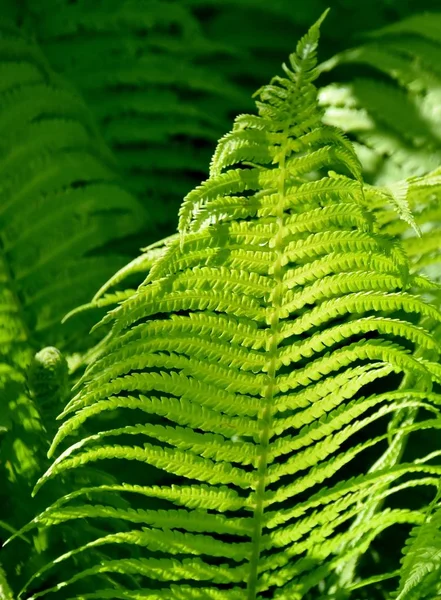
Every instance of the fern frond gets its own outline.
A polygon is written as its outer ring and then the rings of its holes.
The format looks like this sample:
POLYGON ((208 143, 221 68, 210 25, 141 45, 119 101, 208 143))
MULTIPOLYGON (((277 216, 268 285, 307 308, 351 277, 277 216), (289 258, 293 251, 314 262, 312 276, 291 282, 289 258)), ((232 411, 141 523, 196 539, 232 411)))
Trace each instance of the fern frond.
MULTIPOLYGON (((67 573, 67 563, 100 547, 107 557, 88 569, 81 568, 46 590, 39 589, 31 598, 71 588, 102 573, 119 573, 130 598, 139 593, 127 576, 136 576, 147 598, 285 598, 295 600, 331 587, 334 574, 393 527, 421 525, 422 511, 401 505, 399 492, 408 487, 435 486, 441 467, 432 464, 390 465, 368 472, 389 440, 440 428, 440 394, 432 386, 441 380, 436 358, 440 347, 430 330, 430 322, 440 323, 440 311, 411 291, 422 279, 409 273, 409 263, 401 244, 380 231, 370 207, 384 204, 385 189, 363 184, 359 161, 344 134, 323 125, 315 88, 317 44, 322 17, 300 41, 283 74, 258 91, 258 117, 238 117, 232 132, 222 139, 213 159, 210 178, 186 197, 180 211, 179 239, 170 240, 157 256, 144 283, 101 321, 111 328, 97 358, 89 364, 62 416, 64 420, 49 453, 60 452, 36 486, 36 492, 50 479, 64 477, 84 466, 99 464, 117 472, 130 460, 144 481, 128 481, 124 470, 120 484, 80 489, 63 497, 35 519, 30 527, 60 525, 80 518, 122 520, 132 528, 95 536, 38 570, 29 586, 60 562, 67 573), (153 500, 147 511, 111 509, 110 497, 119 493, 153 500), (364 523, 356 520, 370 493, 378 503, 393 495, 399 506, 383 507, 364 523), (395 416, 419 412, 421 419, 402 423, 395 416), (103 493, 108 500, 89 505, 85 499, 103 493), (155 484, 146 483, 146 468, 155 474, 155 484), (199 514, 201 531, 194 529, 199 514)), ((403 215, 412 220, 403 194, 390 190, 403 215)))
POLYGON ((400 600, 418 598, 422 599, 432 597, 434 585, 439 579, 441 564, 440 544, 439 540, 440 532, 440 512, 438 504, 439 491, 425 513, 423 522, 415 527, 406 543, 400 576, 400 583, 396 598, 400 600))
POLYGON ((152 207, 150 236, 157 240, 159 227, 168 234, 171 230, 178 200, 194 186, 196 177, 204 176, 211 149, 226 126, 230 109, 241 110, 249 106, 248 96, 231 79, 209 66, 210 61, 229 58, 237 52, 224 44, 211 41, 185 3, 136 0, 115 3, 108 0, 96 7, 84 2, 73 4, 67 1, 45 0, 36 5, 28 2, 28 13, 37 39, 55 70, 68 78, 82 94, 90 107, 107 143, 111 146, 125 173, 124 186, 145 201, 147 208, 152 207))
MULTIPOLYGON (((103 248, 106 244, 137 233, 147 218, 139 203, 123 189, 115 167, 115 160, 99 135, 87 107, 69 85, 53 72, 35 42, 7 21, 2 21, 0 47, 0 129, 1 133, 0 154, 1 191, 0 222, 0 418, 1 438, 0 501, 3 521, 14 531, 24 516, 33 512, 29 502, 30 492, 37 477, 47 463, 45 457, 48 434, 52 429, 52 419, 67 395, 67 364, 53 344, 65 350, 74 338, 80 351, 91 342, 83 337, 91 320, 79 319, 72 325, 62 328, 60 322, 66 311, 89 298, 98 281, 105 281, 115 268, 126 262, 126 255, 116 252, 109 255, 103 248)), ((40 564, 47 547, 45 538, 38 535, 31 540, 33 550, 26 549, 21 557, 2 549, 1 560, 13 590, 17 588, 17 580, 40 564)))
POLYGON ((89 283, 89 289, 96 285, 97 278, 104 280, 121 259, 100 253, 98 249, 109 241, 136 232, 146 219, 138 203, 123 190, 113 170, 116 164, 97 134, 89 113, 80 99, 50 71, 38 49, 17 32, 13 35, 9 32, 3 36, 0 60, 11 72, 5 73, 0 100, 0 125, 3 135, 1 163, 3 201, 0 213, 2 232, 2 249, 19 290, 20 298, 29 321, 40 337, 49 336, 58 347, 62 340, 53 329, 64 314, 77 303, 82 294, 87 295, 86 279, 82 278, 82 286, 76 285, 78 276, 90 267, 93 278, 89 283), (15 69, 16 64, 23 66, 24 71, 15 69), (26 75, 26 70, 32 72, 32 78, 26 75), (59 290, 63 290, 63 303, 61 299, 59 290))
POLYGON ((0 566, 0 596, 1 600, 14 600, 13 598, 12 591, 11 591, 7 582, 6 576, 2 568, 0 566))

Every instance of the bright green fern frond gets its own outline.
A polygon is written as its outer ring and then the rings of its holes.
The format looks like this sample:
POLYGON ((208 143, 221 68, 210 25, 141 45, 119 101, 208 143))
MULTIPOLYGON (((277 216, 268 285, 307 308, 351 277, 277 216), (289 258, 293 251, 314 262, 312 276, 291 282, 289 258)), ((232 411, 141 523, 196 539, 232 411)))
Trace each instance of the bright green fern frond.
MULTIPOLYGON (((258 91, 258 116, 239 116, 231 133, 221 140, 212 162, 210 178, 185 197, 180 213, 179 238, 170 239, 155 257, 146 281, 101 321, 111 329, 65 408, 50 454, 60 453, 37 484, 36 492, 52 478, 66 477, 96 464, 118 476, 121 483, 78 489, 58 500, 23 530, 80 521, 114 523, 114 530, 94 535, 36 572, 28 587, 38 586, 32 599, 50 592, 73 595, 86 578, 99 598, 111 595, 108 587, 99 592, 99 574, 118 573, 127 591, 115 598, 301 599, 330 593, 342 568, 392 528, 421 525, 425 516, 399 495, 406 487, 436 487, 441 468, 426 461, 405 466, 397 463, 371 470, 390 440, 440 428, 440 394, 432 385, 440 382, 439 346, 429 327, 441 322, 441 313, 411 291, 420 284, 433 288, 430 282, 409 272, 409 263, 401 244, 380 231, 371 208, 384 203, 385 189, 364 185, 357 156, 342 132, 323 124, 315 87, 317 47, 321 18, 299 43, 283 73, 258 91), (368 521, 356 521, 363 505, 372 496, 378 504, 392 496, 395 504, 381 507, 368 521), (69 574, 67 565, 99 548, 106 558, 69 574), (111 498, 119 494, 132 498, 133 506, 112 508, 111 498), (45 591, 38 580, 62 564, 63 576, 54 573, 45 591), (419 412, 419 421, 396 418, 419 412), (141 498, 149 498, 150 505, 138 510, 141 498), (119 529, 120 520, 131 528, 119 529), (140 592, 129 575, 139 581, 140 592), (100 493, 100 502, 89 500, 100 493)), ((411 220, 402 189, 389 191, 407 219, 411 220)))
POLYGON ((1 600, 14 600, 13 597, 12 591, 10 589, 7 581, 6 576, 2 568, 0 566, 0 596, 1 600))

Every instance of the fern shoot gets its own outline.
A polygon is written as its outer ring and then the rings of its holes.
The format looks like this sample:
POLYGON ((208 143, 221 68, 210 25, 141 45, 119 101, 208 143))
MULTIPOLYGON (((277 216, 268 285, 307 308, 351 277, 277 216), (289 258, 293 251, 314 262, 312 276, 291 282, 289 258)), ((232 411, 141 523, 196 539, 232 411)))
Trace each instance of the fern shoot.
POLYGON ((34 357, 29 369, 28 379, 30 388, 34 396, 40 401, 44 403, 58 399, 62 402, 65 398, 67 394, 68 382, 68 367, 66 359, 58 349, 53 347, 46 347, 37 353, 34 357))

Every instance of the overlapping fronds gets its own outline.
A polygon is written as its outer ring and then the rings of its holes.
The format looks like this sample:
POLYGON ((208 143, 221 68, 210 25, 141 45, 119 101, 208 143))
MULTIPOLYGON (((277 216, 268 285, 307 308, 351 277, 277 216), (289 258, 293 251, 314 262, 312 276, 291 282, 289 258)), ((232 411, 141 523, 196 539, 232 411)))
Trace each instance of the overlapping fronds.
MULTIPOLYGON (((78 569, 32 595, 34 599, 51 591, 62 597, 236 600, 263 598, 299 600, 335 584, 331 575, 391 526, 423 524, 424 512, 396 502, 394 506, 383 505, 371 519, 350 528, 366 499, 385 500, 405 487, 438 486, 441 467, 427 462, 389 466, 368 474, 369 467, 395 433, 394 413, 421 410, 419 422, 399 423, 401 436, 441 426, 438 415, 441 396, 432 385, 440 380, 437 343, 428 326, 441 320, 439 311, 411 292, 413 285, 430 289, 430 282, 409 272, 408 261, 400 243, 380 232, 367 206, 381 201, 385 190, 363 185, 360 163, 351 145, 339 130, 322 123, 314 85, 320 19, 299 42, 283 74, 258 91, 258 115, 239 115, 231 132, 220 140, 212 161, 210 178, 188 195, 181 206, 179 235, 158 252, 145 282, 102 321, 113 326, 96 361, 92 361, 63 414, 64 419, 49 453, 61 452, 36 487, 90 464, 119 473, 121 483, 79 489, 57 500, 24 531, 85 519, 89 522, 124 520, 129 529, 109 532, 69 551, 36 573, 26 588, 41 587, 40 577, 79 556, 99 549, 109 556, 87 569, 78 569), (116 573, 126 590, 100 589, 95 576, 116 573), (132 508, 114 508, 109 500, 117 493, 133 500, 132 508), (128 461, 141 464, 140 479, 131 482, 128 461), (76 585, 87 579, 93 592, 78 595, 76 585), (149 498, 149 507, 140 508, 139 499, 149 498), (96 493, 109 501, 92 502, 96 493)), ((409 218, 405 205, 397 201, 403 216, 409 218)))
POLYGON ((441 131, 439 125, 439 102, 441 90, 441 72, 439 66, 441 30, 441 13, 427 13, 414 16, 372 33, 365 44, 353 49, 344 51, 320 66, 322 70, 345 66, 352 78, 346 83, 336 83, 322 89, 320 93, 320 102, 326 109, 326 121, 341 128, 357 140, 356 148, 363 164, 366 176, 376 183, 389 183, 415 175, 424 175, 439 166, 441 155, 441 131))
POLYGON ((375 183, 396 186, 396 180, 403 180, 399 193, 413 211, 416 222, 422 233, 422 238, 410 231, 403 222, 399 223, 384 203, 377 206, 379 222, 385 233, 401 237, 415 272, 425 273, 438 280, 441 274, 440 211, 441 193, 439 171, 441 160, 441 137, 439 108, 441 95, 441 71, 439 66, 441 54, 441 13, 426 13, 414 16, 372 33, 364 45, 343 52, 321 66, 322 70, 344 66, 353 79, 345 83, 331 84, 320 91, 320 100, 326 111, 326 122, 340 127, 354 139, 357 152, 363 166, 365 176, 375 183))
POLYGON ((248 96, 220 73, 208 67, 213 56, 234 61, 235 50, 226 44, 215 43, 203 35, 198 22, 181 2, 157 0, 107 0, 98 4, 85 1, 73 2, 54 0, 44 0, 37 3, 27 3, 37 37, 52 66, 67 77, 81 92, 92 110, 106 140, 113 149, 127 176, 125 182, 129 189, 143 198, 152 213, 150 237, 156 242, 161 231, 173 229, 179 200, 206 174, 206 166, 218 137, 228 125, 230 112, 244 109, 248 104, 248 96))
MULTIPOLYGON (((97 133, 88 110, 78 95, 57 75, 52 72, 38 48, 9 22, 4 21, 0 31, 0 171, 1 175, 0 230, 0 493, 1 519, 10 527, 20 527, 24 515, 32 515, 34 509, 29 504, 30 492, 43 465, 48 443, 44 418, 40 417, 39 410, 48 399, 48 387, 38 397, 28 389, 28 368, 36 351, 50 344, 63 348, 74 339, 79 350, 91 343, 86 336, 90 321, 78 319, 62 328, 61 319, 68 310, 89 298, 98 281, 104 282, 114 270, 126 262, 128 256, 102 250, 106 244, 137 232, 146 219, 144 211, 135 199, 121 187, 115 161, 97 133)), ((11 563, 2 552, 1 562, 9 567, 11 563)), ((54 402, 58 411, 62 398, 58 397, 54 402)), ((14 577, 19 569, 14 558, 14 577)), ((8 535, 2 528, 1 537, 8 535)))

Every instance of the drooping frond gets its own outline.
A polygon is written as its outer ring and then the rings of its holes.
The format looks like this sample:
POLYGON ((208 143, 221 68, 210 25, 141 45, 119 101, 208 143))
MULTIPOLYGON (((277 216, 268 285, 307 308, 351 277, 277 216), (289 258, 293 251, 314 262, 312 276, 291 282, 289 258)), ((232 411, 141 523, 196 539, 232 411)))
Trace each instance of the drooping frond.
MULTIPOLYGON (((210 178, 186 196, 181 208, 179 238, 170 240, 152 264, 146 281, 101 321, 112 329, 63 412, 64 419, 49 452, 58 455, 35 489, 39 490, 46 481, 97 463, 120 476, 121 483, 76 490, 49 507, 32 524, 46 527, 85 518, 87 522, 123 520, 130 528, 93 537, 39 570, 26 587, 39 586, 32 599, 50 592, 76 595, 76 586, 86 579, 95 591, 84 597, 253 600, 264 598, 298 600, 329 589, 339 568, 391 527, 422 524, 423 512, 400 503, 403 476, 408 487, 437 485, 441 467, 432 464, 394 465, 368 472, 391 438, 440 427, 441 396, 431 384, 441 382, 437 357, 440 348, 427 323, 441 323, 440 311, 412 293, 413 286, 432 284, 412 274, 400 243, 380 232, 368 205, 384 201, 384 189, 363 185, 360 164, 350 143, 339 130, 323 123, 315 88, 317 43, 321 18, 300 41, 283 73, 257 92, 258 115, 239 115, 231 132, 220 140, 212 162, 210 178), (55 575, 43 591, 38 579, 59 566, 98 549, 109 556, 87 569, 75 569, 71 577, 55 575), (379 502, 397 494, 396 504, 382 506, 371 519, 351 527, 365 502, 373 497, 379 502), (117 573, 127 588, 119 594, 108 588, 99 591, 96 575, 117 573), (110 500, 118 493, 134 500, 130 509, 112 508, 110 500), (421 413, 419 421, 394 424, 395 414, 421 413), (137 480, 131 481, 127 461, 139 465, 137 480), (136 498, 151 498, 147 509, 140 509, 136 498), (87 502, 97 492, 107 501, 87 502)), ((400 197, 396 204, 411 218, 400 197)))

